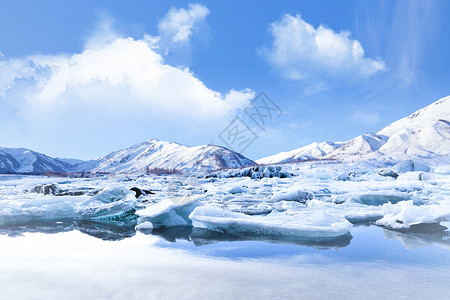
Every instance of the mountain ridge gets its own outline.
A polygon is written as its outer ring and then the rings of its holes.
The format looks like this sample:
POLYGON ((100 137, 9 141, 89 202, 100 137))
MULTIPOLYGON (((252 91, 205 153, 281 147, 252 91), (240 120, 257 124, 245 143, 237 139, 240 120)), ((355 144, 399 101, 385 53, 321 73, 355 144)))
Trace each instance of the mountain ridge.
POLYGON ((190 147, 177 143, 150 139, 120 150, 114 151, 104 156, 94 160, 82 161, 75 159, 67 159, 53 158, 41 153, 25 148, 0 148, 0 173, 33 173, 56 172, 80 172, 103 173, 145 173, 152 169, 160 169, 182 171, 210 171, 225 168, 234 168, 255 165, 256 163, 240 154, 221 146, 213 145, 206 145, 190 147))
MULTIPOLYGON (((450 96, 446 96, 415 112, 388 125, 376 133, 369 133, 363 134, 343 143, 325 155, 312 156, 304 160, 315 159, 329 159, 347 161, 353 161, 382 158, 388 160, 401 160, 419 158, 424 159, 450 155, 450 96)), ((274 164, 285 162, 296 158, 288 154, 300 153, 313 146, 318 143, 314 143, 288 152, 283 152, 255 160, 259 163, 269 162, 274 164), (274 160, 275 157, 282 158, 278 161, 274 160)))

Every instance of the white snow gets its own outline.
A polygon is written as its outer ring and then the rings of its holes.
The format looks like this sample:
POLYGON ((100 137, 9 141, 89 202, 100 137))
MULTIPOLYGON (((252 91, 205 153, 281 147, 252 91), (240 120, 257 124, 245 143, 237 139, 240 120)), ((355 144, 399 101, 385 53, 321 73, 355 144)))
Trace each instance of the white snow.
POLYGON ((298 161, 311 160, 323 157, 341 146, 344 143, 338 142, 333 143, 331 142, 323 142, 319 143, 315 142, 308 145, 291 151, 278 153, 278 154, 256 160, 257 164, 269 164, 289 162, 298 161))

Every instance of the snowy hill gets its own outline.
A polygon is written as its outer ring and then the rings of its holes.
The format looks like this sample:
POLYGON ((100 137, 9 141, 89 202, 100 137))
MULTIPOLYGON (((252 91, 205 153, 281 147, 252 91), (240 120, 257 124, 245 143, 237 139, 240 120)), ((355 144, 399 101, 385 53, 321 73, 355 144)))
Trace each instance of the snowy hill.
POLYGON ((389 136, 388 140, 379 150, 380 153, 396 158, 405 156, 428 158, 440 155, 450 155, 450 95, 435 102, 430 105, 415 112, 409 116, 399 120, 382 129, 378 134, 389 136))
POLYGON ((53 171, 54 172, 63 172, 71 170, 72 165, 62 160, 53 158, 31 150, 23 148, 6 148, 0 147, 0 173, 16 172, 20 173, 53 171))
POLYGON ((340 145, 331 143, 328 144, 337 146, 329 151, 323 147, 318 146, 325 143, 316 143, 288 152, 284 152, 271 156, 257 160, 258 163, 275 163, 302 160, 302 155, 312 149, 317 150, 314 153, 319 155, 311 155, 311 157, 323 159, 330 159, 346 161, 356 161, 368 159, 404 160, 414 158, 430 158, 441 157, 450 155, 450 96, 447 96, 418 111, 387 126, 376 134, 370 133, 361 135, 340 145), (319 148, 321 148, 325 154, 321 155, 319 148))
POLYGON ((326 155, 323 159, 341 159, 348 158, 359 159, 367 154, 372 153, 380 149, 387 141, 389 137, 381 135, 368 133, 369 134, 364 134, 344 143, 342 146, 326 155))
POLYGON ((319 143, 315 142, 311 144, 291 151, 286 152, 282 152, 278 154, 256 160, 257 164, 265 164, 280 163, 300 161, 304 161, 313 159, 317 159, 323 157, 341 146, 344 143, 338 142, 334 143, 330 142, 325 142, 319 143))
POLYGON ((117 151, 93 161, 82 163, 76 166, 78 171, 102 172, 113 173, 144 173, 148 169, 158 168, 185 171, 215 170, 223 168, 233 168, 253 165, 256 163, 241 155, 223 147, 212 145, 189 147, 175 143, 155 140, 148 140, 128 148, 117 151))

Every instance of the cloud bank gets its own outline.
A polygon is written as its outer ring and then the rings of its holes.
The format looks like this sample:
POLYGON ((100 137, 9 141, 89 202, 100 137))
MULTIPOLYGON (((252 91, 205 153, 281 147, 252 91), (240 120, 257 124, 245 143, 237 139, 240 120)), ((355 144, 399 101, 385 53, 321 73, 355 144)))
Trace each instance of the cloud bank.
POLYGON ((357 40, 351 39, 351 33, 347 31, 342 31, 337 33, 321 24, 317 29, 302 19, 300 15, 294 15, 286 14, 278 21, 271 24, 270 30, 273 37, 272 44, 268 47, 261 50, 261 54, 265 57, 268 62, 286 78, 294 80, 301 80, 325 76, 336 79, 354 79, 360 77, 367 78, 385 69, 385 63, 379 59, 373 59, 365 57, 363 47, 357 40))
MULTIPOLYGON (((206 144, 224 128, 236 109, 244 108, 255 94, 250 90, 239 91, 231 90, 225 95, 210 89, 187 68, 170 66, 155 48, 154 41, 145 37, 141 39, 117 36, 108 29, 106 38, 97 32, 87 43, 83 52, 66 55, 35 55, 22 58, 0 58, 0 140, 7 145, 33 147, 37 145, 38 150, 54 155, 72 155, 87 158, 96 149, 96 155, 105 154, 120 147, 151 138, 167 138, 182 142, 188 140, 206 144)), ((177 40, 184 41, 190 37, 193 23, 189 21, 187 27, 183 25, 172 36, 177 40)), ((188 16, 204 16, 206 12, 194 4, 188 11, 188 16)), ((171 10, 169 20, 179 20, 176 16, 181 10, 171 10)))

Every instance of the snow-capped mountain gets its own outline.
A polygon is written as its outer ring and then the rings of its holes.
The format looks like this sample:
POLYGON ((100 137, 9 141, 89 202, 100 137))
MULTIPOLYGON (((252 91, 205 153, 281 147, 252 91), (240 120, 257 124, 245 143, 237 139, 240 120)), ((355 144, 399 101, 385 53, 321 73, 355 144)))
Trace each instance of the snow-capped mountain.
MULTIPOLYGON (((205 171, 249 166, 257 163, 226 148, 213 145, 190 147, 174 143, 155 140, 149 140, 115 152, 95 160, 85 161, 53 158, 31 150, 22 148, 0 148, 0 173, 17 172, 44 172, 48 171, 59 172, 79 171, 117 173, 143 173, 150 169, 160 169, 186 171, 205 171)), ((270 164, 317 159, 329 159, 347 161, 356 161, 374 158, 381 158, 391 160, 403 160, 411 158, 421 158, 450 157, 450 95, 416 112, 387 126, 376 134, 364 134, 344 143, 334 143, 328 142, 314 143, 304 147, 257 160, 261 164, 270 164)))
POLYGON ((440 155, 450 155, 450 95, 435 102, 428 106, 417 111, 412 114, 389 125, 377 133, 389 137, 386 143, 377 150, 383 154, 388 155, 394 158, 406 156, 427 158, 440 155))
POLYGON ((72 165, 62 160, 49 157, 49 156, 24 148, 6 148, 0 147, 0 173, 16 172, 18 173, 41 172, 53 171, 54 172, 63 172, 71 170, 72 165))
MULTIPOLYGON (((403 160, 413 158, 429 158, 446 156, 450 156, 450 96, 447 96, 416 112, 389 125, 375 134, 371 133, 361 135, 342 144, 330 143, 328 144, 337 146, 329 151, 323 148, 325 155, 320 155, 320 151, 317 152, 319 155, 312 155, 313 158, 324 159, 330 159, 348 161, 356 161, 373 158, 381 158, 397 160, 403 160)), ((302 156, 303 151, 307 152, 310 149, 316 149, 324 143, 313 143, 313 144, 288 152, 284 152, 271 156, 257 160, 258 163, 278 163, 291 161, 302 160, 302 156)))
POLYGON ((358 159, 363 156, 378 150, 388 141, 388 137, 383 135, 368 133, 369 134, 364 134, 342 144, 342 146, 323 157, 326 159, 339 159, 352 157, 358 159))
POLYGON ((84 162, 76 166, 78 171, 117 173, 145 173, 147 170, 156 168, 160 169, 186 171, 215 170, 223 168, 232 168, 255 165, 254 161, 248 159, 241 155, 223 147, 212 145, 190 147, 175 143, 155 140, 148 140, 128 148, 117 151, 93 161, 84 162))
POLYGON ((303 161, 321 158, 339 147, 344 143, 340 142, 333 143, 331 142, 323 142, 321 143, 315 142, 308 145, 291 151, 278 153, 278 154, 260 159, 255 161, 260 164, 284 163, 288 162, 303 161))

